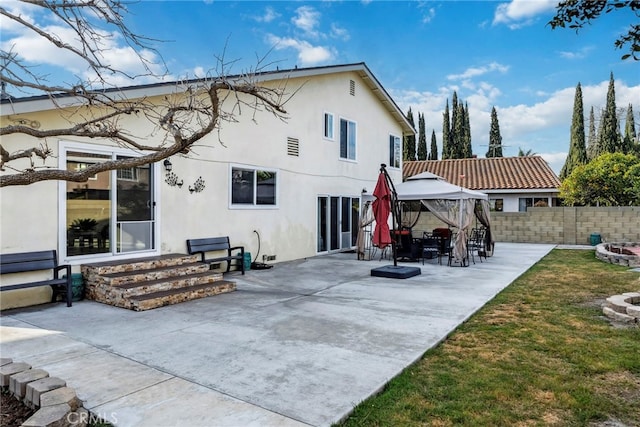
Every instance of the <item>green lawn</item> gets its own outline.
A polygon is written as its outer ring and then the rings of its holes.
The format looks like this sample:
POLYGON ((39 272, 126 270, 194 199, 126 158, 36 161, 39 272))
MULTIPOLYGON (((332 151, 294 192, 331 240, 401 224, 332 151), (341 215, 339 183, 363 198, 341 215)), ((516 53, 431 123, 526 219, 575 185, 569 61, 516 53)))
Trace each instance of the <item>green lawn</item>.
POLYGON ((640 426, 640 325, 623 327, 611 323, 602 313, 603 299, 614 294, 640 290, 640 275, 624 267, 607 264, 595 259, 593 251, 556 249, 534 266, 464 324, 439 346, 427 352, 422 359, 390 382, 380 394, 361 403, 341 426, 460 426, 600 426, 606 421, 622 423, 615 425, 640 426))

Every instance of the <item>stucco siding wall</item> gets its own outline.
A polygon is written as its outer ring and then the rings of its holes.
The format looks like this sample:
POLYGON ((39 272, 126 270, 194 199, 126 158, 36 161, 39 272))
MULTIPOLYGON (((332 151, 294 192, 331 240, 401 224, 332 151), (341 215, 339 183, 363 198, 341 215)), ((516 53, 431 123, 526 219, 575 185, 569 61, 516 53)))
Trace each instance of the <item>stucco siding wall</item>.
MULTIPOLYGON (((322 195, 359 197, 364 187, 371 193, 376 181, 380 164, 388 162, 388 142, 390 133, 402 136, 399 126, 354 72, 306 80, 294 80, 287 82, 291 90, 302 89, 285 105, 290 116, 286 122, 261 113, 254 123, 248 111, 237 117, 239 123, 223 124, 221 139, 226 148, 209 139, 206 147, 196 150, 199 154, 188 159, 175 156, 171 159, 174 172, 186 182, 182 189, 163 185, 161 214, 162 222, 162 252, 182 252, 186 250, 185 239, 229 234, 233 244, 242 245, 255 256, 258 249, 258 237, 254 230, 260 234, 260 254, 277 255, 277 262, 316 255, 317 196, 322 195), (230 165, 272 169, 277 171, 278 207, 244 208, 230 205, 230 165), (357 137, 356 162, 339 159, 339 121, 341 117, 357 122, 357 137), (334 113, 334 141, 323 138, 323 112, 334 113), (207 186, 202 193, 189 194, 186 187, 201 175, 207 186), (299 139, 299 156, 287 155, 287 137, 299 139), (349 82, 352 78, 356 83, 356 96, 349 95, 349 82)), ((389 169, 393 180, 400 180, 400 169, 389 169)))
MULTIPOLYGON (((288 80, 286 92, 295 95, 285 104, 289 119, 283 121, 265 112, 256 113, 245 105, 233 122, 221 121, 220 132, 212 133, 196 144, 188 158, 180 155, 171 156, 173 171, 185 184, 180 188, 166 185, 163 164, 156 165, 155 183, 159 190, 156 213, 158 225, 157 246, 160 253, 186 253, 186 239, 229 235, 233 245, 242 245, 255 256, 258 249, 258 232, 260 236, 260 254, 277 255, 277 262, 316 255, 318 195, 360 197, 362 190, 373 191, 381 163, 389 163, 389 134, 402 138, 402 128, 355 71, 288 80), (277 207, 244 208, 230 206, 230 185, 231 165, 277 171, 277 207), (357 123, 356 161, 340 160, 340 117, 357 123), (334 115, 334 140, 323 138, 323 116, 326 111, 334 115), (299 157, 287 154, 288 137, 299 139, 299 157), (205 181, 205 190, 199 193, 190 193, 188 189, 200 176, 205 181), (350 94, 350 80, 355 81, 355 96, 350 94)), ((66 220, 60 214, 59 200, 64 202, 66 187, 53 181, 24 186, 0 188, 1 208, 0 250, 4 253, 51 249, 66 250, 66 220)), ((131 131, 142 144, 157 145, 163 136, 163 132, 153 132, 153 124, 133 114, 122 119, 122 124, 131 131)), ((59 167, 60 143, 80 143, 87 149, 114 146, 111 141, 68 138, 61 140, 51 138, 46 142, 53 153, 44 165, 59 167)), ((25 114, 31 120, 37 120, 46 128, 67 126, 72 113, 55 110, 25 114)), ((3 145, 10 153, 41 142, 21 135, 3 136, 3 145)), ((99 255, 82 258, 62 257, 61 262, 71 263, 76 273, 80 263, 105 261, 109 256, 99 255)), ((400 168, 388 168, 394 182, 401 181, 400 168)), ((51 293, 46 292, 31 303, 46 302, 51 293)), ((228 98, 224 106, 229 112, 233 101, 228 98)), ((18 168, 29 166, 26 160, 17 163, 18 168)), ((26 291, 32 295, 45 289, 26 291)), ((266 82, 266 87, 282 82, 266 82)), ((2 293, 3 306, 8 294, 2 293)))
MULTIPOLYGON (((55 249, 58 238, 58 213, 57 182, 42 182, 27 186, 5 187, 0 192, 0 239, 2 253, 35 251, 55 249)), ((39 287, 39 288, 1 292, 0 297, 0 309, 19 307, 25 305, 47 303, 51 298, 51 287, 39 287)), ((12 274, 0 276, 1 284, 12 284, 47 279, 51 278, 51 272, 36 272, 27 274, 12 274)))

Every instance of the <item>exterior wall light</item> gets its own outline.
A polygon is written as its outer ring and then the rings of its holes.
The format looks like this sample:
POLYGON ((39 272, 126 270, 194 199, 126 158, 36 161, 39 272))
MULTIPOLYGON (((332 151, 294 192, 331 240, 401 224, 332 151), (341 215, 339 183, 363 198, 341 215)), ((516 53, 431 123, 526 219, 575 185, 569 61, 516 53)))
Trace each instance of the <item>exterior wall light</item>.
POLYGON ((184 183, 184 182, 181 178, 180 181, 178 177, 175 173, 171 172, 172 170, 172 164, 169 159, 165 159, 163 163, 164 166, 166 171, 166 175, 165 182, 170 186, 176 186, 180 189, 184 183))
POLYGON ((205 183, 201 176, 196 181, 193 186, 189 185, 189 191, 192 193, 196 192, 197 193, 201 192, 203 191, 205 187, 205 183))

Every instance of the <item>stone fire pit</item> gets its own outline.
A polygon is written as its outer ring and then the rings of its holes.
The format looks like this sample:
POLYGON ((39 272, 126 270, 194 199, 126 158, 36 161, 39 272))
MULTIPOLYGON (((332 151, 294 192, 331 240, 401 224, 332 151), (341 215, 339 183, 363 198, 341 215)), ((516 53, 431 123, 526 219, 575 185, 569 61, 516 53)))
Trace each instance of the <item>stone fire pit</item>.
POLYGON ((640 243, 634 242, 614 242, 612 243, 602 243, 597 245, 595 252, 597 258, 603 261, 624 266, 636 267, 640 267, 640 243))
POLYGON ((640 323, 640 292, 629 292, 607 298, 602 312, 608 317, 620 322, 629 323, 640 323))
MULTIPOLYGON (((606 299, 603 309, 603 313, 608 317, 620 322, 640 324, 640 292, 634 292, 624 293, 620 295, 614 295, 606 299)), ((601 260, 609 263, 632 267, 640 267, 640 244, 635 242, 615 242, 611 243, 602 243, 596 246, 596 257, 601 260)))

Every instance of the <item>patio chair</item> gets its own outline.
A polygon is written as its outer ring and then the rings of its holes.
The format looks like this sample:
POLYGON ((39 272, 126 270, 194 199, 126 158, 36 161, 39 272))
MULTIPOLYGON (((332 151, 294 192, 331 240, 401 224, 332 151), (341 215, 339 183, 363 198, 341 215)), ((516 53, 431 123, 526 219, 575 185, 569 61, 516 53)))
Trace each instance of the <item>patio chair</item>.
POLYGON ((448 255, 448 265, 452 267, 454 263, 459 263, 459 267, 468 267, 472 258, 470 251, 469 244, 469 238, 467 241, 466 253, 462 259, 457 259, 454 255, 454 249, 456 242, 457 232, 453 233, 447 245, 448 255))
POLYGON ((448 265, 451 265, 452 249, 452 242, 454 242, 454 234, 451 229, 447 228, 437 228, 433 230, 433 236, 438 238, 440 242, 440 257, 448 257, 448 265))
POLYGON ((441 238, 435 236, 428 232, 424 232, 423 237, 420 242, 421 244, 421 252, 422 264, 424 264, 425 258, 430 259, 437 258, 440 265, 442 264, 441 259, 442 255, 441 246, 441 238))
POLYGON ((482 228, 473 228, 469 239, 467 243, 468 251, 470 254, 473 262, 475 265, 475 257, 474 253, 478 255, 480 262, 482 262, 482 257, 487 258, 486 253, 486 229, 482 228))

